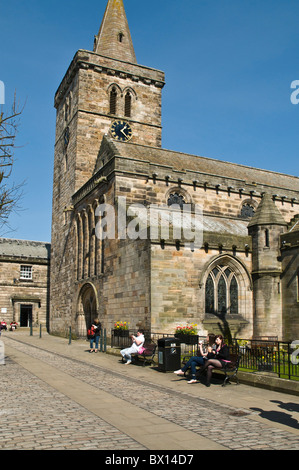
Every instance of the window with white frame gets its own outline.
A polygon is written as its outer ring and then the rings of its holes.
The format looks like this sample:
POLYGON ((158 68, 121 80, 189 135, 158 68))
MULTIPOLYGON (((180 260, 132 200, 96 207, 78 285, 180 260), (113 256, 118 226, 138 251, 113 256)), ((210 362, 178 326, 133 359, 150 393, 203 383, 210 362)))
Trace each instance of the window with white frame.
POLYGON ((32 280, 32 266, 21 265, 20 270, 20 279, 25 280, 32 280))

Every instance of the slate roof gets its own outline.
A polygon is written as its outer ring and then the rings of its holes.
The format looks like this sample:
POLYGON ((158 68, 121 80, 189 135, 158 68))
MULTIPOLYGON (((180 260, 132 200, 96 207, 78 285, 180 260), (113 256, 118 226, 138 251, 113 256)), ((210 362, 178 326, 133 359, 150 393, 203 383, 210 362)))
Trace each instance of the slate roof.
POLYGON ((285 174, 224 161, 216 159, 177 152, 168 150, 130 143, 123 143, 112 140, 106 136, 109 145, 116 150, 117 154, 122 157, 137 160, 147 161, 154 164, 172 168, 177 171, 193 171, 202 173, 208 176, 214 176, 237 179, 241 180, 248 184, 254 183, 299 192, 299 178, 295 176, 285 174))
POLYGON ((204 232, 225 233, 231 235, 244 236, 244 237, 248 236, 248 232, 247 228, 248 224, 248 221, 234 219, 234 220, 218 217, 206 215, 203 218, 203 228, 204 232))
POLYGON ((0 238, 0 256, 20 258, 27 258, 49 260, 50 258, 51 245, 50 243, 34 241, 23 240, 3 238, 0 238))

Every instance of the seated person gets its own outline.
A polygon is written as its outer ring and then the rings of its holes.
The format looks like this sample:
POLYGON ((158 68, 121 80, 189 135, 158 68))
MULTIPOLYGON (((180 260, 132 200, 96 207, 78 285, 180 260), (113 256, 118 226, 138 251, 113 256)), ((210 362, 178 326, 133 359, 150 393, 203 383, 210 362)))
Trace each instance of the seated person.
POLYGON ((10 330, 13 331, 16 329, 17 329, 18 324, 17 323, 16 321, 12 321, 10 324, 10 330))
POLYGON ((215 357, 206 361, 203 366, 202 371, 207 369, 207 379, 206 386, 210 387, 211 376, 212 378, 212 372, 214 368, 221 368, 230 361, 229 351, 229 347, 224 343, 224 339, 222 335, 217 335, 215 339, 216 346, 215 357))
POLYGON ((213 349, 214 342, 215 338, 215 335, 211 334, 207 336, 207 347, 203 349, 201 341, 199 344, 200 356, 194 356, 180 369, 173 372, 178 375, 183 375, 187 371, 190 366, 191 369, 191 380, 188 381, 188 384, 197 383, 196 376, 196 366, 203 366, 206 360, 215 357, 215 353, 213 349))
POLYGON ((139 347, 140 349, 143 345, 145 341, 144 333, 143 330, 138 330, 137 334, 136 336, 132 335, 131 337, 132 339, 132 343, 131 347, 121 350, 121 354, 126 361, 126 364, 131 364, 132 360, 131 354, 138 353, 139 347))

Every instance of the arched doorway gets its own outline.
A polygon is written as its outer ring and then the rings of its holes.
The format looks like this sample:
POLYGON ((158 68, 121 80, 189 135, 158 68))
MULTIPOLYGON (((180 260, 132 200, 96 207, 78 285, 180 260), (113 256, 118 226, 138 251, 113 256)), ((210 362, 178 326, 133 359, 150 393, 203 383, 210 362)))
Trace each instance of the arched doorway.
POLYGON ((87 329, 93 320, 98 317, 98 301, 97 292, 95 288, 91 283, 86 283, 81 289, 78 298, 77 308, 76 325, 76 330, 77 336, 82 337, 86 336, 87 332, 87 329))

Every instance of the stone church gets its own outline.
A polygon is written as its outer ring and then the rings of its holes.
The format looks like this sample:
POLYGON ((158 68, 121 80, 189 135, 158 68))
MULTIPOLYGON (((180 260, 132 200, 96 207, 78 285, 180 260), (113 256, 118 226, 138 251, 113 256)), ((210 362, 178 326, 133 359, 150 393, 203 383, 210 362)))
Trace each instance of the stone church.
POLYGON ((200 334, 219 331, 219 324, 227 324, 235 337, 277 336, 282 340, 292 340, 299 337, 299 178, 213 159, 161 149, 161 101, 165 78, 163 71, 137 64, 129 28, 122 0, 109 0, 92 51, 80 50, 76 53, 55 95, 55 107, 57 112, 54 166, 50 294, 50 333, 63 333, 71 326, 78 336, 84 335, 91 319, 98 317, 109 335, 115 321, 128 321, 132 330, 142 327, 149 332, 173 333, 177 324, 196 323, 200 334), (165 210, 175 203, 178 215, 184 206, 202 208, 202 239, 200 245, 188 243, 174 231, 175 223, 170 224, 168 236, 160 230, 156 237, 149 236, 150 228, 147 220, 142 235, 129 208, 161 207, 165 210), (136 237, 119 232, 120 212, 125 213, 126 226, 135 221, 136 237), (110 207, 114 213, 114 228, 104 223, 110 207))

